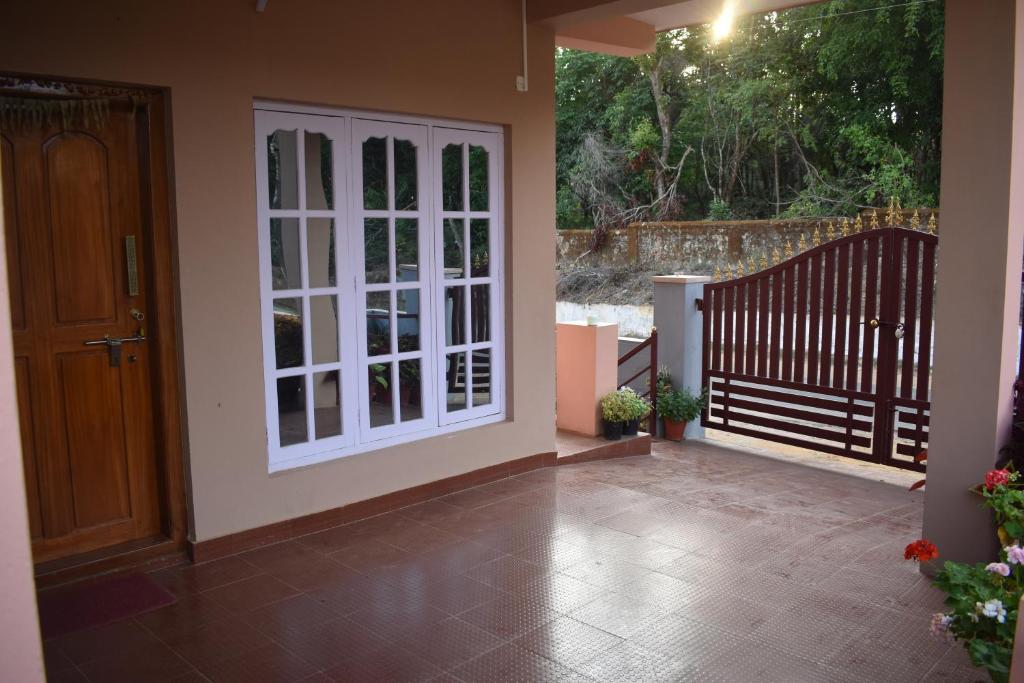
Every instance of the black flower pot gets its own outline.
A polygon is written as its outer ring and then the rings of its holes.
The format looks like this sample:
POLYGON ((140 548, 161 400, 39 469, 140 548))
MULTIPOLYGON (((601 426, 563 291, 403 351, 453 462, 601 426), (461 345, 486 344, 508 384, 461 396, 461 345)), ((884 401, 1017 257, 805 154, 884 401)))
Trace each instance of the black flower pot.
POLYGON ((606 420, 604 423, 604 435, 607 440, 620 440, 623 434, 623 430, 624 422, 611 422, 606 420))
POLYGON ((635 419, 629 420, 623 423, 622 434, 624 436, 634 436, 638 435, 639 425, 641 421, 640 417, 635 419))

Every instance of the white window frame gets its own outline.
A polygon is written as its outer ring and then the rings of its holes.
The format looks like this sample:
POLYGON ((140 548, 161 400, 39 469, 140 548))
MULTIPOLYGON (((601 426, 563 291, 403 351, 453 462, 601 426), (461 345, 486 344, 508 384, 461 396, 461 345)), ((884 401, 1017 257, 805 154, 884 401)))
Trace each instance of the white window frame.
MULTIPOLYGON (((260 291, 267 429, 268 471, 273 472, 309 465, 505 420, 504 261, 503 132, 498 126, 258 101, 254 103, 260 291), (490 341, 466 345, 468 354, 475 348, 491 347, 491 404, 446 413, 444 288, 442 219, 441 202, 440 149, 448 143, 484 146, 488 152, 489 211, 459 212, 469 217, 489 219, 490 276, 466 280, 471 284, 490 284, 490 341), (397 288, 364 283, 363 217, 389 217, 389 233, 395 217, 418 217, 419 225, 420 307, 424 314, 420 322, 420 352, 396 353, 396 325, 392 325, 392 379, 398 376, 398 359, 421 355, 422 419, 373 428, 369 428, 368 398, 365 309, 366 289, 392 291, 397 288), (362 210, 360 138, 392 136, 413 140, 417 147, 418 204, 415 213, 362 210), (306 375, 306 413, 308 438, 315 436, 312 373, 341 367, 342 435, 280 447, 277 378, 290 375, 306 375), (278 130, 297 130, 299 210, 270 210, 269 205, 267 136, 278 130), (306 210, 304 147, 302 131, 325 133, 333 142, 334 210, 306 210), (300 217, 301 289, 274 291, 271 264, 270 219, 284 217, 300 217), (276 370, 273 299, 303 297, 304 367, 276 370), (329 294, 338 296, 339 361, 325 366, 310 365, 309 295, 329 294), (331 217, 335 226, 335 287, 308 288, 306 217, 331 217)), ((393 236, 389 256, 390 272, 396 273, 393 236)), ((398 409, 397 391, 392 391, 393 411, 398 409)), ((389 157, 389 193, 394 178, 389 157)), ((391 315, 398 315, 392 293, 391 315)), ((468 167, 463 170, 468 184, 468 167)))

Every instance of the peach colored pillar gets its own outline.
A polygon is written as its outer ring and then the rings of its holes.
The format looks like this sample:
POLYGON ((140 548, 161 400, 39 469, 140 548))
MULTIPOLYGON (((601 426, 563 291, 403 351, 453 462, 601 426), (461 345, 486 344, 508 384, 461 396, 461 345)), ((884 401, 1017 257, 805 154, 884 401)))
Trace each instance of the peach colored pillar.
MULTIPOLYGON (((4 250, 0 248, 0 583, 3 593, 0 603, 0 680, 34 683, 45 679, 40 640, 29 535, 13 364, 6 258, 4 250)), ((0 234, 3 234, 3 197, 0 193, 0 234)))
POLYGON ((1016 375, 1024 213, 1024 69, 1020 1, 1008 0, 952 0, 946 3, 943 126, 938 273, 933 388, 923 535, 937 544, 943 560, 974 562, 993 560, 997 548, 990 516, 967 487, 981 480, 1009 439, 1012 413, 1012 385, 1016 375))
POLYGON ((617 323, 600 323, 588 326, 585 322, 563 322, 556 325, 556 425, 560 429, 587 435, 598 435, 602 430, 599 402, 602 396, 617 389, 618 327, 617 323))

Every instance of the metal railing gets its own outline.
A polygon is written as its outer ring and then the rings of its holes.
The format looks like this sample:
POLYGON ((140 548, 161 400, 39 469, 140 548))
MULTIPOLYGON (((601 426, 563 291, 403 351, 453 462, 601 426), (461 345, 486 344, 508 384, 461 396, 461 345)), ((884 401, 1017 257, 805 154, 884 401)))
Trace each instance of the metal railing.
POLYGON ((619 357, 618 366, 620 367, 643 351, 649 348, 649 364, 624 381, 619 382, 620 386, 627 386, 639 378, 643 377, 646 372, 648 376, 648 386, 646 392, 637 392, 649 399, 653 408, 648 419, 648 432, 652 435, 656 435, 657 415, 657 371, 658 367, 657 354, 657 327, 652 327, 651 336, 626 353, 619 357))

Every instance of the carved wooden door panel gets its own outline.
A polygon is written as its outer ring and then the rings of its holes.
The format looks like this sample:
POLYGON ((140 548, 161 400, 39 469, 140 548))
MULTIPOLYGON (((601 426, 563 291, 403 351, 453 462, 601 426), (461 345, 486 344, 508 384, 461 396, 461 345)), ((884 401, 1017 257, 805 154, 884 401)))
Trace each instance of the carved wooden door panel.
POLYGON ((17 387, 33 550, 38 563, 153 537, 160 532, 155 456, 151 366, 145 337, 146 277, 141 183, 144 179, 137 141, 137 121, 128 103, 112 105, 100 121, 70 121, 6 127, 0 133, 6 241, 17 387))

